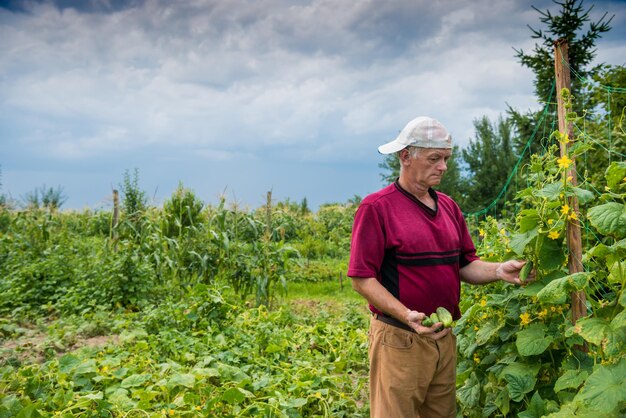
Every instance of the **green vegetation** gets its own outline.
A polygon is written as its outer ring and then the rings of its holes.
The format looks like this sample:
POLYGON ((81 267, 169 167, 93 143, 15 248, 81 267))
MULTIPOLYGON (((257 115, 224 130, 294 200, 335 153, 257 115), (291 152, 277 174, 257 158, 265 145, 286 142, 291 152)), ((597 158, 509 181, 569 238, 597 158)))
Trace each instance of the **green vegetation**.
POLYGON ((367 315, 365 306, 339 276, 345 273, 354 205, 326 205, 313 214, 305 206, 282 203, 250 212, 228 206, 223 199, 217 207, 205 206, 181 184, 161 209, 144 206, 137 180, 132 182, 126 177, 124 194, 127 198, 118 225, 112 223, 113 212, 60 212, 50 208, 13 211, 2 208, 6 221, 0 236, 0 416, 261 416, 274 417, 321 416, 367 416, 367 315))

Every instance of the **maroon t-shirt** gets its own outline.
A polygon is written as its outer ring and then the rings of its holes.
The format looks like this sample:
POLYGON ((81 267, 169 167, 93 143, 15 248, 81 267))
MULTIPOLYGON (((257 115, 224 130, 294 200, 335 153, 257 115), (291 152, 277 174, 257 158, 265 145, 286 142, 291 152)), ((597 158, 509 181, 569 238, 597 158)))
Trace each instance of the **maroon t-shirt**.
MULTIPOLYGON (((406 307, 429 315, 441 305, 449 310, 456 320, 461 316, 459 307, 460 289, 460 268, 477 259, 476 251, 461 211, 457 204, 446 195, 430 189, 429 193, 436 203, 436 210, 432 210, 406 191, 396 182, 365 198, 356 212, 352 234, 351 251, 347 276, 354 278, 364 278, 375 277, 392 295, 400 300, 406 307)), ((382 313, 371 305, 370 310, 375 313, 382 313)))

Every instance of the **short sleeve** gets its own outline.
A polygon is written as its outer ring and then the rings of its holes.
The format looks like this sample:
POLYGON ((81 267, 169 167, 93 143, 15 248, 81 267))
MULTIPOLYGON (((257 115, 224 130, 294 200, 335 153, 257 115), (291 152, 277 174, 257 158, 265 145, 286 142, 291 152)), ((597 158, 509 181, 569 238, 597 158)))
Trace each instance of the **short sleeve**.
POLYGON ((350 257, 347 276, 357 278, 363 278, 378 277, 384 256, 385 250, 385 242, 384 223, 381 218, 380 214, 375 206, 366 202, 360 206, 355 215, 351 241, 350 257))
POLYGON ((476 254, 476 249, 470 234, 468 230, 466 222, 460 209, 456 205, 457 211, 456 215, 459 226, 461 247, 460 264, 461 268, 481 258, 476 254))

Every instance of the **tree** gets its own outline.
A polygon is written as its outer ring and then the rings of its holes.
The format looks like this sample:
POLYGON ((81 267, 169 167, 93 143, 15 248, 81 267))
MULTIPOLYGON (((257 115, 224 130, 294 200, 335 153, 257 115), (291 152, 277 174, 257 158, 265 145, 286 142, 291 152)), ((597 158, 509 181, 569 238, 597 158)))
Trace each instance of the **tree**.
POLYGON ((466 199, 467 190, 467 183, 462 176, 460 165, 463 161, 459 146, 454 145, 451 158, 447 161, 447 168, 446 172, 442 178, 441 183, 435 188, 449 196, 459 204, 461 208, 464 208, 466 199))
POLYGON ((123 197, 123 203, 124 211, 127 217, 132 220, 137 220, 147 207, 147 198, 145 192, 139 188, 138 180, 139 176, 138 168, 134 169, 134 175, 132 179, 127 169, 123 176, 123 183, 121 186, 123 197))
POLYGON ((581 90, 582 79, 589 78, 598 72, 602 66, 596 66, 589 69, 585 68, 593 61, 595 54, 595 41, 611 29, 609 25, 614 16, 606 20, 607 12, 596 22, 591 22, 587 31, 579 35, 585 24, 590 21, 589 14, 593 6, 585 11, 582 4, 584 0, 566 0, 562 2, 553 0, 553 2, 561 7, 560 15, 553 15, 550 10, 542 11, 533 6, 531 7, 541 14, 540 21, 548 27, 543 30, 528 26, 533 33, 532 38, 542 40, 542 44, 536 44, 532 54, 527 54, 522 50, 515 49, 516 55, 522 65, 533 70, 536 77, 534 82, 536 95, 544 104, 548 101, 554 77, 554 42, 560 39, 567 39, 569 46, 569 65, 572 76, 572 93, 575 94, 581 90))
POLYGON ((43 186, 28 193, 23 198, 24 204, 29 209, 34 209, 45 208, 52 211, 60 209, 63 204, 67 201, 67 196, 65 195, 61 186, 54 188, 43 185, 43 186))
MULTIPOLYGON (((584 79, 591 78, 601 70, 602 66, 598 65, 588 69, 595 56, 595 41, 611 29, 610 23, 614 16, 607 19, 607 12, 597 22, 590 22, 589 14, 593 6, 585 10, 583 6, 583 0, 566 0, 562 2, 552 0, 555 4, 560 6, 560 13, 556 15, 552 14, 550 10, 542 11, 533 6, 536 11, 541 15, 540 22, 545 25, 545 29, 535 29, 529 25, 533 38, 542 42, 536 43, 533 52, 528 54, 521 49, 514 49, 517 57, 522 65, 531 69, 535 74, 534 86, 536 95, 541 103, 548 103, 554 78, 554 42, 560 39, 567 39, 569 47, 569 65, 571 72, 571 91, 574 96, 582 92, 582 84, 584 79), (589 23, 586 31, 582 28, 589 23)), ((516 145, 518 152, 522 150, 529 138, 529 134, 533 131, 540 114, 530 112, 524 115, 510 108, 507 113, 515 123, 517 136, 516 145)), ((582 101, 574 102, 574 111, 581 113, 582 101)))
POLYGON ((478 211, 488 206, 499 194, 506 182, 516 159, 512 146, 512 125, 511 121, 500 116, 495 124, 491 123, 487 117, 483 116, 482 118, 474 120, 476 135, 475 140, 471 140, 466 148, 462 150, 463 159, 467 166, 467 195, 463 209, 467 212, 478 211))
POLYGON ((398 178, 400 170, 400 165, 399 160, 396 154, 385 155, 383 162, 379 163, 378 167, 384 170, 380 175, 382 182, 386 185, 392 183, 398 178))

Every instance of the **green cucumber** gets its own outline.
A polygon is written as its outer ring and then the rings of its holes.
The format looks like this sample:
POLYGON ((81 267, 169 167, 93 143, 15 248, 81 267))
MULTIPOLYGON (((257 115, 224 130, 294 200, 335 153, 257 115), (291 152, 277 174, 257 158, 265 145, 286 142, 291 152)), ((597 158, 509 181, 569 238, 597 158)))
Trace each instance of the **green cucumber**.
POLYGON ((436 313, 438 317, 440 322, 443 324, 444 328, 449 328, 452 326, 453 322, 453 318, 451 314, 447 309, 443 307, 439 307, 438 309, 437 307, 436 313))
POLYGON ((529 259, 524 265, 520 271, 519 275, 519 279, 523 282, 527 280, 528 276, 532 270, 533 266, 533 262, 529 259))

